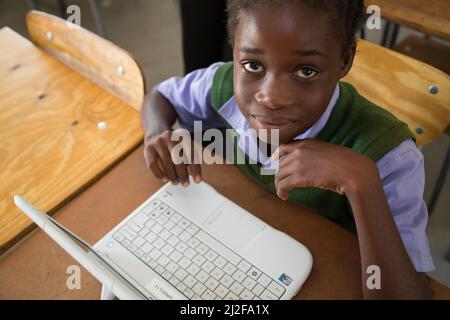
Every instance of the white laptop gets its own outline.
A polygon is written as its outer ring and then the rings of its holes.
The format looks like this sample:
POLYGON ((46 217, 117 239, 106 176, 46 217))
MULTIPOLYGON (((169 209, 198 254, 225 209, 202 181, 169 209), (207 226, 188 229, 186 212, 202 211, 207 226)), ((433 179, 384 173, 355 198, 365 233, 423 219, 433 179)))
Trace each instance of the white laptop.
POLYGON ((19 196, 14 197, 16 205, 96 278, 102 283, 105 289, 120 299, 216 299, 230 300, 237 299, 250 300, 259 299, 268 300, 291 299, 297 294, 310 273, 312 266, 312 256, 306 247, 287 235, 273 228, 221 195, 205 182, 198 184, 192 183, 187 188, 167 183, 92 247, 64 227, 19 196))

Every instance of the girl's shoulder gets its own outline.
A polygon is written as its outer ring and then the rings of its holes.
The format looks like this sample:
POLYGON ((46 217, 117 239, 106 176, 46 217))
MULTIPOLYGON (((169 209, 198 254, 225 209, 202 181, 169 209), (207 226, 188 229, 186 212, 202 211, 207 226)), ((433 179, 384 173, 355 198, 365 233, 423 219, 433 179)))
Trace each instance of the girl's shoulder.
POLYGON ((211 99, 213 107, 218 110, 234 95, 233 78, 233 62, 228 62, 226 63, 222 63, 217 69, 214 76, 212 86, 211 99))

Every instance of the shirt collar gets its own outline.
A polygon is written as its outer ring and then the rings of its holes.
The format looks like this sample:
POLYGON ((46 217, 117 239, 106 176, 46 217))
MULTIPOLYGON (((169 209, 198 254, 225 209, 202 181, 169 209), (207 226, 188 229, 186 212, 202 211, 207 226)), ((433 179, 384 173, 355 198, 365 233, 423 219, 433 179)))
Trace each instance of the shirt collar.
POLYGON ((298 140, 310 138, 315 138, 326 125, 335 106, 340 94, 340 89, 339 84, 337 84, 335 90, 331 99, 325 111, 316 123, 306 131, 303 133, 297 136, 294 140, 298 140))

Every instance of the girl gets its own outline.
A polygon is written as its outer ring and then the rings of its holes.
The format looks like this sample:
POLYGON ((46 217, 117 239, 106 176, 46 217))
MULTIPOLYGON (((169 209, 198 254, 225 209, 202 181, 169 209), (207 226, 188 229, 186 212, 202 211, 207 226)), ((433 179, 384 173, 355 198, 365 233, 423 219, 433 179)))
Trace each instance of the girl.
MULTIPOLYGON (((355 32, 359 29, 364 12, 363 0, 229 0, 227 4, 229 33, 233 51, 233 63, 217 63, 205 69, 195 71, 182 78, 172 78, 160 84, 146 98, 142 111, 142 116, 145 133, 145 156, 148 166, 157 178, 187 185, 190 173, 198 183, 201 179, 200 165, 174 165, 170 153, 174 145, 171 140, 173 123, 179 118, 181 126, 193 131, 193 121, 202 121, 203 128, 231 128, 243 130, 278 130, 280 146, 271 158, 280 162, 275 176, 262 176, 259 170, 270 162, 262 157, 257 165, 239 164, 240 168, 257 182, 277 193, 280 198, 304 205, 331 219, 358 235, 361 257, 363 297, 380 299, 397 298, 430 298, 430 293, 424 273, 434 269, 426 236, 427 210, 423 200, 424 176, 423 159, 414 142, 414 136, 405 124, 386 111, 361 97, 351 85, 340 81, 350 70, 356 50, 355 32), (368 268, 374 265, 381 269, 381 288, 371 289, 366 285, 368 268)), ((253 156, 237 146, 248 158, 253 156)))

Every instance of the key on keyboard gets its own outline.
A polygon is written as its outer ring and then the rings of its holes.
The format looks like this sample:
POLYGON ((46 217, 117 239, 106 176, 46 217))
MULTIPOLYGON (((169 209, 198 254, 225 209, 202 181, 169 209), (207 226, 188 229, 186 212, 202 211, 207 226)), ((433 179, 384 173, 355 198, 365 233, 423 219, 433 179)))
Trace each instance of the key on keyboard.
POLYGON ((113 235, 114 239, 140 259, 145 264, 167 281, 173 288, 189 299, 241 299, 245 300, 258 299, 280 299, 286 291, 285 287, 267 275, 194 224, 181 214, 159 199, 153 199, 143 210, 135 215, 113 235))

